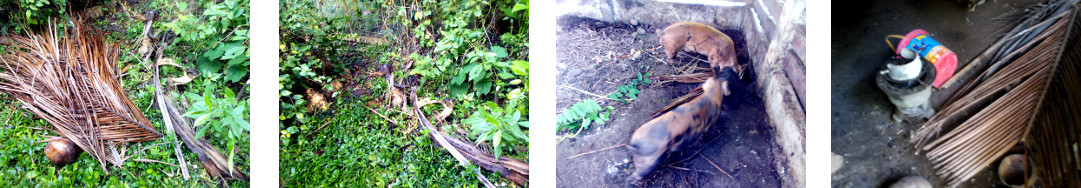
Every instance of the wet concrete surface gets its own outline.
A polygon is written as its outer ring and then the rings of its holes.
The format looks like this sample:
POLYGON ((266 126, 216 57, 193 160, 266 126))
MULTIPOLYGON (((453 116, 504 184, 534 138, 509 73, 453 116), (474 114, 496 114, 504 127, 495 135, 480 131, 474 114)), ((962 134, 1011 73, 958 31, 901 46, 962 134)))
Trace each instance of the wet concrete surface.
MULTIPOLYGON (((884 40, 887 35, 894 34, 903 35, 914 29, 923 29, 931 33, 932 37, 958 55, 958 70, 1007 32, 1024 12, 1024 8, 1039 2, 1034 0, 1011 1, 988 0, 985 4, 976 7, 975 11, 968 11, 964 4, 948 0, 907 0, 903 1, 867 1, 833 2, 831 33, 831 130, 832 152, 844 156, 844 166, 832 175, 832 187, 888 187, 890 183, 908 175, 919 175, 928 179, 937 187, 946 187, 945 177, 937 176, 932 164, 922 155, 917 155, 909 142, 913 133, 921 124, 907 123, 894 125, 889 116, 896 110, 889 102, 886 95, 874 85, 874 76, 884 61, 892 52, 884 40)), ((990 168, 985 168, 981 173, 965 183, 962 187, 1002 187, 990 168)), ((932 107, 937 109, 963 82, 946 89, 936 89, 932 95, 932 107)))

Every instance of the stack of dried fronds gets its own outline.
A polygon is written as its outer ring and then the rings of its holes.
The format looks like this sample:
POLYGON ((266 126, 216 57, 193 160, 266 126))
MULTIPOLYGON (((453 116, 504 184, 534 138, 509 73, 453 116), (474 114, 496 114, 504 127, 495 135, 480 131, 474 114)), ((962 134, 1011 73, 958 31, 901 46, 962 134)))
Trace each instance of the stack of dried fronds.
POLYGON ((94 33, 87 30, 79 19, 68 22, 71 27, 61 31, 55 28, 48 28, 45 33, 22 36, 12 36, 3 45, 9 47, 0 59, 0 91, 23 103, 24 108, 49 122, 53 127, 56 134, 70 139, 90 155, 96 158, 104 170, 107 162, 119 167, 124 159, 124 143, 157 140, 162 135, 153 126, 124 92, 117 79, 116 61, 119 51, 111 44, 104 41, 104 34, 94 33))
POLYGON ((1062 187, 1069 185, 1077 185, 1079 174, 1077 153, 1079 108, 1077 90, 1081 85, 1078 81, 1077 64, 1081 58, 1075 57, 1081 54, 1078 38, 1081 34, 1080 26, 1074 22, 1079 20, 1076 11, 1076 0, 1050 2, 1028 21, 1021 25, 1026 30, 1014 29, 1018 34, 1009 34, 1000 42, 992 47, 1007 44, 1001 47, 1010 51, 994 53, 985 53, 976 59, 995 54, 1004 55, 985 69, 983 75, 962 88, 915 134, 913 141, 918 149, 927 151, 926 155, 934 163, 939 175, 945 176, 951 186, 956 186, 972 177, 1007 153, 1015 145, 1024 141, 1029 154, 1035 160, 1034 169, 1045 187, 1062 187), (1042 31, 1025 35, 1025 31, 1042 30, 1042 31), (944 134, 939 134, 948 127, 954 127, 944 134))

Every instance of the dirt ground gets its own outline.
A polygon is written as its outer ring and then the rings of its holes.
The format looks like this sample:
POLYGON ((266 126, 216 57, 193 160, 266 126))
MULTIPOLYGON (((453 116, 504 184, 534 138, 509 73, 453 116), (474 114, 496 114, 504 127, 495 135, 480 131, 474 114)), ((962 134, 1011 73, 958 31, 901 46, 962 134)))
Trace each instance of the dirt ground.
MULTIPOLYGON (((912 0, 908 1, 863 1, 835 2, 834 5, 842 4, 847 7, 840 11, 835 10, 832 15, 831 62, 831 125, 832 152, 844 156, 844 166, 832 175, 832 187, 884 187, 906 175, 919 175, 929 179, 937 188, 946 186, 944 177, 938 177, 930 162, 924 156, 915 154, 915 149, 911 149, 910 136, 921 125, 908 123, 899 125, 891 123, 890 116, 895 108, 888 101, 887 96, 874 85, 874 74, 891 52, 882 38, 890 34, 904 34, 916 28, 927 30, 936 39, 958 55, 958 70, 1012 27, 1012 22, 1025 7, 1039 1, 1030 0, 1016 1, 988 1, 971 12, 963 5, 954 1, 932 0, 912 0)), ((990 168, 965 183, 962 187, 1002 187, 990 168)), ((957 83, 949 89, 936 89, 932 95, 932 107, 936 109, 963 84, 957 83)))
MULTIPOLYGON (((629 142, 630 136, 640 125, 648 121, 652 113, 663 108, 673 100, 695 88, 698 84, 669 83, 644 85, 638 99, 625 104, 616 101, 604 100, 563 86, 569 86, 602 95, 615 91, 618 86, 623 85, 641 73, 649 72, 653 75, 665 75, 674 74, 693 61, 699 67, 708 67, 703 56, 689 57, 685 54, 676 59, 680 62, 669 66, 663 63, 665 56, 657 41, 657 31, 667 26, 635 25, 624 23, 608 23, 576 17, 560 17, 557 22, 557 85, 557 109, 563 109, 587 98, 595 99, 604 106, 610 105, 616 108, 611 115, 611 120, 604 125, 592 126, 578 135, 561 141, 557 146, 557 187, 623 187, 626 178, 634 171, 629 150, 623 147, 598 152, 571 159, 575 155, 629 142)), ((766 118, 762 100, 753 88, 753 73, 746 73, 741 82, 745 88, 733 88, 733 93, 738 93, 725 98, 724 117, 696 142, 681 150, 664 156, 657 168, 636 185, 648 187, 779 187, 781 182, 774 164, 779 148, 772 138, 774 131, 766 118), (734 179, 723 174, 717 167, 727 171, 734 179)), ((727 30, 719 28, 735 40, 740 64, 749 63, 743 36, 738 30, 727 30)), ((560 132, 561 136, 574 133, 560 132)))

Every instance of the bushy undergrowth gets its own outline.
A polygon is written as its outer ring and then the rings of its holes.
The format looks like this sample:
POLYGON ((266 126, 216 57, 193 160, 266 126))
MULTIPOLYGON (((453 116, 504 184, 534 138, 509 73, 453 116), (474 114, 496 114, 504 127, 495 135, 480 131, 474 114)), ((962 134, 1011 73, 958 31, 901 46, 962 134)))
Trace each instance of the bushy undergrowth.
MULTIPOLYGON (((397 108, 385 108, 384 95, 391 89, 381 76, 368 76, 383 64, 392 64, 395 81, 416 87, 419 98, 448 99, 455 103, 452 114, 440 128, 452 134, 459 134, 493 154, 528 160, 528 99, 529 79, 528 46, 528 0, 479 1, 475 0, 392 2, 339 2, 303 0, 283 0, 280 4, 280 20, 281 30, 279 82, 280 108, 281 172, 284 184, 296 186, 329 183, 336 185, 372 185, 476 187, 480 185, 471 167, 462 167, 442 148, 432 143, 424 128, 410 127, 417 120, 397 108), (321 91, 332 105, 329 109, 310 108, 312 90, 321 91), (339 175, 340 170, 323 167, 338 166, 366 175, 339 175), (338 81, 361 88, 339 89, 338 81), (373 38, 390 42, 384 43, 366 41, 373 38), (343 181, 322 182, 323 178, 343 181), (401 69, 408 64, 413 65, 408 69, 401 69)), ((433 105, 421 109, 427 114, 437 114, 443 108, 433 105)), ((485 174, 491 180, 508 183, 494 174, 485 174)))

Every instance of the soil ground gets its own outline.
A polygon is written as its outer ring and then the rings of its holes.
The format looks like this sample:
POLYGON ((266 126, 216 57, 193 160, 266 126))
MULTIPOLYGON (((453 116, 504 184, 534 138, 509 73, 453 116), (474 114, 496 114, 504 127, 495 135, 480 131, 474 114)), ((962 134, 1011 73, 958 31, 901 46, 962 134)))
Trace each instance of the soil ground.
MULTIPOLYGON (((563 86, 577 88, 601 95, 606 95, 635 78, 638 74, 667 75, 675 74, 689 65, 708 67, 703 56, 684 53, 671 65, 664 63, 665 55, 657 40, 657 31, 667 26, 639 25, 635 26, 625 23, 608 23, 576 17, 562 17, 558 19, 557 42, 558 75, 557 108, 564 109, 579 101, 589 98, 596 100, 604 106, 610 105, 616 108, 611 114, 611 121, 582 131, 576 136, 561 140, 557 146, 557 187, 623 187, 626 178, 634 171, 629 150, 623 147, 601 151, 571 159, 575 155, 629 142, 631 134, 655 112, 695 88, 699 84, 677 83, 651 84, 643 86, 637 100, 624 104, 620 102, 602 99, 563 86)), ((734 94, 725 98, 721 123, 713 125, 708 132, 699 137, 699 141, 662 158, 657 168, 635 185, 647 187, 779 187, 781 182, 775 162, 779 148, 773 139, 774 129, 769 126, 762 100, 753 88, 754 74, 748 71, 741 81, 743 87, 733 89, 734 94), (717 167, 731 174, 731 178, 722 173, 717 167)), ((720 29, 734 39, 741 64, 750 63, 741 31, 720 29)), ((560 135, 572 135, 575 131, 561 131, 560 135)))
MULTIPOLYGON (((911 0, 907 1, 861 1, 835 2, 834 5, 845 5, 840 11, 834 11, 832 17, 831 60, 831 106, 832 110, 831 129, 832 152, 844 156, 844 166, 832 175, 832 187, 886 187, 894 181, 908 175, 920 175, 930 180, 935 187, 946 187, 945 178, 937 176, 931 162, 911 149, 910 136, 921 124, 906 123, 900 125, 891 123, 890 116, 895 108, 874 84, 874 74, 891 52, 882 38, 890 34, 905 34, 914 29, 925 29, 936 39, 958 55, 958 70, 1011 28, 1016 17, 1025 7, 1039 1, 1030 0, 1016 1, 988 1, 971 12, 962 4, 954 1, 932 0, 911 0)), ((961 187, 1001 187, 991 168, 987 168, 961 187)), ((964 83, 960 82, 947 89, 936 89, 932 95, 931 104, 936 109, 964 83)))

